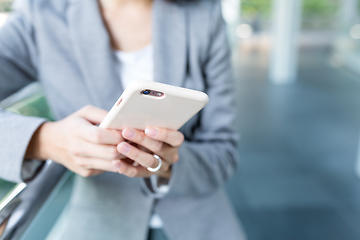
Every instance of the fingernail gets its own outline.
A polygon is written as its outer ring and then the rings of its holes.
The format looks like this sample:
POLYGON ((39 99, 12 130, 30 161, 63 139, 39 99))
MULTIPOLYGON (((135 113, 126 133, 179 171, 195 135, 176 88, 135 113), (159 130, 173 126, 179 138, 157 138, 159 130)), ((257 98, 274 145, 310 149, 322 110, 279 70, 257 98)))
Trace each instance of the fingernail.
POLYGON ((156 128, 152 128, 150 127, 145 129, 145 134, 151 137, 156 137, 158 134, 158 130, 156 128))
POLYGON ((126 129, 123 134, 124 134, 124 137, 130 139, 134 137, 135 135, 135 131, 131 129, 126 129))
POLYGON ((119 149, 121 153, 128 153, 130 150, 130 148, 128 144, 124 142, 120 144, 120 149, 119 149))
POLYGON ((121 167, 121 162, 118 160, 114 160, 113 162, 112 160, 112 165, 113 163, 114 167, 119 168, 121 167))

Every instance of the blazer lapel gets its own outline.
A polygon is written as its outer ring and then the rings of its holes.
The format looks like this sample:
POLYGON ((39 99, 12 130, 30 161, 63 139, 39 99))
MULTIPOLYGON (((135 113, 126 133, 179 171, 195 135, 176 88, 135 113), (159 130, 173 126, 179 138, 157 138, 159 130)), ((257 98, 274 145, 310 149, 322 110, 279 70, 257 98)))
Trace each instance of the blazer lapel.
MULTIPOLYGON (((96 0, 69 0, 69 6, 67 14, 69 25, 70 33, 74 46, 74 52, 81 68, 88 91, 94 101, 92 104, 105 109, 110 109, 123 91, 119 76, 116 69, 116 58, 111 49, 110 38, 105 27, 99 11, 99 7, 96 0)), ((153 39, 152 39, 154 50, 154 80, 160 82, 183 87, 185 78, 187 50, 186 45, 186 13, 185 8, 179 5, 161 0, 154 0, 153 11, 153 39)))
POLYGON ((80 65, 86 84, 89 93, 94 102, 92 104, 105 109, 109 110, 124 90, 123 89, 120 82, 119 75, 116 70, 116 60, 111 48, 110 39, 101 17, 98 4, 96 0, 69 0, 70 4, 67 12, 71 38, 72 38, 74 46, 74 51, 80 65))
POLYGON ((169 84, 177 86, 183 86, 184 84, 186 69, 187 46, 186 39, 186 13, 185 8, 180 5, 161 0, 154 0, 153 13, 153 35, 154 57, 154 79, 155 81, 169 84))

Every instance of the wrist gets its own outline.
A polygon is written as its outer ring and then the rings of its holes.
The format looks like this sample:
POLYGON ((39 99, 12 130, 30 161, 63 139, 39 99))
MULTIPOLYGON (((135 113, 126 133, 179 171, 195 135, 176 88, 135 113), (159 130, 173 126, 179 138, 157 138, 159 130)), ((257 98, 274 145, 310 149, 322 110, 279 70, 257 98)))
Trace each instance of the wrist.
POLYGON ((50 158, 50 150, 48 145, 52 141, 48 138, 51 136, 51 131, 52 125, 55 123, 51 122, 45 122, 35 131, 29 143, 25 156, 26 159, 31 159, 46 160, 50 158))

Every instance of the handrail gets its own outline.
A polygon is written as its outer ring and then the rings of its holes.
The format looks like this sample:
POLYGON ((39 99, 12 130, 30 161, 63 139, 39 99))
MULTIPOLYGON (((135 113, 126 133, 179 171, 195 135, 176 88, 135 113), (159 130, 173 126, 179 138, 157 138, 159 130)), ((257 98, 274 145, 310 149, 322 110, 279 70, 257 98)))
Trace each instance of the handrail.
MULTIPOLYGON (((0 108, 5 109, 10 107, 15 104, 20 102, 30 97, 41 93, 41 88, 39 83, 33 83, 31 84, 5 99, 1 101, 0 102, 0 108)), ((24 183, 19 183, 15 185, 15 187, 1 200, 0 198, 0 224, 2 224, 7 218, 11 214, 7 212, 10 211, 8 208, 12 201, 26 188, 26 184, 24 183)))
MULTIPOLYGON (((0 102, 0 109, 4 109, 9 107, 34 95, 41 93, 41 88, 40 84, 35 82, 36 83, 29 84, 28 86, 13 94, 7 98, 1 101, 0 102)), ((26 188, 26 184, 24 183, 19 183, 15 185, 15 187, 1 200, 0 198, 0 221, 1 229, 2 227, 3 229, 5 224, 1 225, 10 215, 11 213, 14 209, 8 210, 9 207, 13 202, 18 195, 26 188)), ((0 237, 1 237, 4 232, 0 232, 0 237)))
POLYGON ((26 188, 26 184, 24 183, 19 183, 21 184, 17 184, 1 202, 0 205, 0 237, 1 237, 6 229, 8 221, 8 220, 15 209, 20 205, 21 201, 18 197, 19 194, 26 188))
MULTIPOLYGON (((16 197, 26 188, 26 184, 24 183, 19 183, 4 197, 2 201, 0 201, 0 225, 1 225, 8 219, 11 214, 20 203, 20 200, 16 197)), ((0 235, 1 237, 1 233, 0 235)))
POLYGON ((42 89, 40 83, 36 82, 35 82, 28 85, 24 88, 5 99, 1 101, 0 102, 0 108, 4 109, 10 107, 10 106, 15 104, 32 96, 38 94, 42 92, 42 89))
MULTIPOLYGON (((19 205, 15 208, 10 217, 4 232, 0 239, 0 240, 13 239, 20 239, 22 235, 26 230, 36 216, 40 209, 52 192, 59 182, 66 171, 66 168, 61 165, 48 160, 42 171, 38 175, 34 180, 27 184, 27 185, 18 196, 21 201, 19 205)), ((7 205, 11 204, 12 202, 17 200, 17 198, 13 198, 7 205)))
MULTIPOLYGON (((66 171, 66 168, 58 164, 48 160, 40 173, 32 181, 27 184, 23 183, 18 183, 0 202, 0 225, 2 221, 1 218, 8 219, 6 226, 2 235, 0 233, 0 240, 15 239, 20 239, 22 235, 26 230, 29 225, 59 182, 66 171)), ((0 108, 5 109, 17 104, 22 101, 41 94, 41 87, 39 83, 33 83, 6 99, 0 102, 0 108)))
POLYGON ((20 183, 16 185, 0 202, 0 212, 5 209, 8 204, 14 199, 26 188, 26 184, 24 183, 20 183))

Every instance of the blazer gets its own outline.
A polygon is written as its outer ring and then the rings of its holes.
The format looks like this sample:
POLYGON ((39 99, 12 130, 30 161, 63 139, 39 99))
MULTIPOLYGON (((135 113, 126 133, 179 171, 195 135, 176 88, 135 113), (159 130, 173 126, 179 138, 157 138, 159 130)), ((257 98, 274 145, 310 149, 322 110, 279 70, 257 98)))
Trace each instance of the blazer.
MULTIPOLYGON (((234 124, 235 118, 234 84, 231 74, 230 53, 226 37, 226 26, 222 18, 220 2, 213 0, 202 0, 179 4, 163 0, 154 0, 153 15, 154 77, 156 81, 206 92, 210 99, 208 105, 180 129, 186 140, 179 150, 180 160, 173 167, 168 193, 163 195, 148 187, 145 179, 131 178, 115 173, 105 173, 97 176, 85 178, 77 176, 74 183, 72 196, 68 204, 62 239, 115 239, 138 240, 146 239, 150 216, 154 210, 163 220, 165 232, 171 240, 197 239, 212 240, 224 239, 233 240, 244 239, 243 232, 222 187, 225 181, 234 173, 237 163, 236 147, 238 139, 234 124)), ((88 104, 109 110, 123 91, 109 37, 99 12, 99 7, 96 0, 21 0, 5 25, 0 28, 0 101, 32 82, 41 81, 46 98, 56 119, 62 119, 88 104)), ((15 182, 28 181, 40 163, 36 160, 22 161, 32 134, 46 119, 22 116, 0 109, 0 178, 15 182)))

